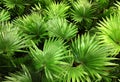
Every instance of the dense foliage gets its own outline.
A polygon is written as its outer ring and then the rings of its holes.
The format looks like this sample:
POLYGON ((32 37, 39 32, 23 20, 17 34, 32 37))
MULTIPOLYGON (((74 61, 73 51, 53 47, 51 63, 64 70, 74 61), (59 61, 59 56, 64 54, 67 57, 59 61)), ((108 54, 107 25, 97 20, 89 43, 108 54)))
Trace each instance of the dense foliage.
POLYGON ((116 0, 0 0, 0 82, 120 82, 120 50, 120 2, 116 0))

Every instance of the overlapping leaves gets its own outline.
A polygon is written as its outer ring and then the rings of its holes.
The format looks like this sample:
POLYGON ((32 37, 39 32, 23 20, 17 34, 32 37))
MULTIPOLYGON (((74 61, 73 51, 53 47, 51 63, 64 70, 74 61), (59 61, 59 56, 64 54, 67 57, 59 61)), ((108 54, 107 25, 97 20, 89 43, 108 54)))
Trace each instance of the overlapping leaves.
POLYGON ((77 31, 77 27, 73 24, 71 23, 69 24, 66 19, 60 18, 54 18, 56 19, 52 19, 48 21, 48 31, 50 36, 61 38, 65 40, 68 40, 74 37, 75 36, 76 36, 77 31))
POLYGON ((46 31, 44 19, 41 17, 42 16, 37 13, 33 13, 30 15, 24 16, 23 18, 19 18, 15 21, 15 25, 17 26, 28 36, 36 43, 40 42, 42 38, 43 39, 46 35, 46 31))
POLYGON ((10 15, 8 11, 2 10, 0 12, 0 22, 2 22, 6 21, 10 19, 10 15))
POLYGON ((25 66, 26 65, 22 65, 23 72, 18 72, 14 74, 15 73, 11 73, 10 76, 6 76, 5 79, 6 77, 5 81, 1 81, 4 82, 32 82, 31 76, 28 70, 25 66))
POLYGON ((99 33, 99 37, 102 43, 104 43, 107 48, 110 49, 111 55, 114 56, 112 55, 117 55, 119 53, 120 49, 120 35, 119 37, 120 33, 119 31, 120 29, 120 24, 119 26, 120 20, 119 22, 120 18, 120 15, 118 14, 119 15, 114 14, 114 16, 110 16, 110 18, 102 19, 104 20, 99 23, 99 27, 98 28, 100 32, 99 33))
POLYGON ((14 0, 4 0, 4 3, 7 8, 12 9, 16 7, 20 8, 20 9, 24 8, 25 2, 24 0, 16 0, 18 1, 14 0))
POLYGON ((77 22, 83 22, 81 21, 89 22, 89 23, 93 21, 91 20, 93 16, 94 8, 92 8, 92 3, 91 3, 87 0, 76 0, 78 1, 74 2, 73 2, 72 6, 73 4, 73 9, 71 9, 72 13, 71 11, 72 17, 72 19, 77 22))
POLYGON ((70 82, 71 79, 72 81, 73 82, 82 82, 86 81, 89 82, 95 80, 101 80, 102 76, 101 78, 102 75, 107 76, 108 74, 107 70, 109 69, 105 66, 116 65, 112 63, 109 61, 115 59, 113 58, 108 57, 107 50, 102 46, 101 46, 99 42, 95 40, 95 36, 91 37, 87 34, 86 36, 86 34, 79 37, 78 35, 78 39, 77 37, 72 43, 72 47, 71 45, 73 56, 74 54, 73 59, 73 64, 69 69, 67 75, 66 73, 67 79, 67 81, 70 82))
POLYGON ((7 54, 12 54, 16 51, 23 51, 21 49, 26 47, 29 45, 26 44, 28 40, 26 39, 28 38, 23 36, 25 35, 21 33, 18 29, 19 28, 14 27, 12 24, 8 23, 1 23, 0 26, 1 24, 0 31, 0 53, 7 54))
POLYGON ((46 41, 45 41, 44 45, 43 50, 38 49, 34 43, 31 44, 33 44, 33 48, 30 48, 31 55, 33 56, 33 59, 35 63, 35 67, 39 72, 40 70, 44 71, 45 75, 47 78, 48 79, 52 81, 56 78, 59 78, 62 74, 65 69, 64 66, 68 65, 68 63, 62 60, 66 59, 67 55, 66 57, 67 50, 65 49, 66 47, 64 45, 63 41, 59 39, 57 40, 58 39, 53 40, 55 39, 50 39, 46 41))
POLYGON ((67 16, 67 12, 69 8, 69 6, 63 3, 51 3, 47 8, 46 12, 48 16, 48 18, 52 19, 53 18, 65 18, 67 16))

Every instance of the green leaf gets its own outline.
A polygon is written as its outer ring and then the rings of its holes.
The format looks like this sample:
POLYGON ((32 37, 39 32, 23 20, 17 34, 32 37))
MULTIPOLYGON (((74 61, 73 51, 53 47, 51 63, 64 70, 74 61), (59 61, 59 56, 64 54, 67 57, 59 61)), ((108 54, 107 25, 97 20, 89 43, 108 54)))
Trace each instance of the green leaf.
POLYGON ((51 3, 47 8, 46 12, 48 16, 49 19, 56 18, 60 18, 58 17, 62 18, 65 18, 67 16, 67 12, 69 8, 69 6, 61 2, 62 3, 51 3))
POLYGON ((68 40, 76 36, 77 32, 77 28, 74 24, 70 23, 67 23, 69 22, 65 19, 61 18, 54 18, 56 19, 52 19, 48 21, 48 29, 47 27, 49 35, 49 36, 54 37, 58 37, 64 40, 68 40))
POLYGON ((3 0, 6 7, 10 9, 12 9, 16 7, 20 8, 21 9, 24 7, 25 3, 25 1, 23 0, 3 0))
POLYGON ((113 66, 117 64, 115 64, 110 62, 111 59, 112 61, 114 58, 112 59, 112 57, 108 57, 107 49, 102 46, 98 40, 95 40, 95 36, 92 36, 92 37, 88 34, 84 34, 86 35, 82 35, 81 37, 79 36, 73 41, 71 46, 73 55, 74 55, 74 59, 73 66, 75 67, 82 66, 82 68, 84 71, 85 72, 89 75, 89 79, 91 77, 94 79, 100 79, 102 78, 101 75, 107 76, 108 74, 108 72, 104 71, 109 69, 105 66, 113 66))
POLYGON ((25 34, 32 40, 37 44, 39 42, 41 42, 41 39, 45 38, 45 37, 47 34, 46 30, 47 32, 44 20, 44 18, 42 18, 42 16, 40 14, 36 13, 32 13, 31 15, 27 15, 22 17, 23 18, 17 18, 19 19, 15 20, 14 24, 20 28, 20 30, 22 30, 24 34, 25 34))
POLYGON ((2 22, 6 21, 10 19, 10 15, 9 12, 3 9, 3 10, 0 11, 0 22, 2 22))
POLYGON ((33 61, 34 59, 35 66, 38 71, 40 71, 41 68, 44 72, 48 80, 49 78, 52 82, 54 78, 60 78, 60 74, 61 76, 64 70, 64 66, 69 64, 63 60, 67 58, 66 57, 65 55, 67 54, 66 46, 65 48, 63 41, 59 39, 48 39, 50 40, 46 40, 44 44, 43 50, 38 49, 34 43, 32 41, 33 47, 34 48, 30 48, 31 55, 33 56, 33 61))
MULTIPOLYGON (((119 37, 120 33, 119 31, 120 29, 120 24, 119 26, 120 20, 119 22, 120 18, 120 14, 116 14, 118 15, 114 14, 113 17, 111 14, 110 18, 102 19, 104 20, 100 22, 98 27, 99 31, 98 36, 99 34, 99 39, 101 40, 101 44, 102 43, 107 47, 109 51, 111 56, 114 56, 118 54, 120 50, 120 35, 119 37)), ((118 12, 120 12, 119 10, 118 12)))
POLYGON ((92 8, 92 3, 91 3, 87 0, 77 0, 77 1, 72 3, 73 7, 71 10, 72 19, 76 22, 82 22, 84 20, 87 22, 91 22, 91 20, 93 16, 94 8, 92 8))
POLYGON ((32 82, 32 80, 30 74, 28 70, 25 66, 26 65, 22 65, 23 72, 18 72, 14 74, 12 73, 11 72, 10 76, 6 76, 5 79, 6 77, 5 81, 1 81, 4 82, 32 82))
POLYGON ((13 55, 13 53, 18 51, 19 52, 20 51, 25 52, 20 49, 30 46, 26 43, 28 42, 28 38, 24 36, 26 35, 22 34, 21 30, 20 32, 19 29, 13 26, 13 24, 7 23, 1 23, 0 32, 0 52, 2 52, 2 54, 6 54, 13 55))
POLYGON ((86 80, 87 76, 86 78, 87 74, 82 67, 83 66, 71 67, 72 66, 68 67, 64 78, 65 78, 66 82, 82 82, 86 81, 86 80))

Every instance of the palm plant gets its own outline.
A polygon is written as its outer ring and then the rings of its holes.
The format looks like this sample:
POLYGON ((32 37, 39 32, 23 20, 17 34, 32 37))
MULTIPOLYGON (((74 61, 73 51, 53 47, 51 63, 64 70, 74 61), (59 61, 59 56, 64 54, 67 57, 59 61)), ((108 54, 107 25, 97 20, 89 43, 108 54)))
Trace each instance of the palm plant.
POLYGON ((4 3, 7 8, 12 9, 16 7, 21 8, 19 9, 23 9, 25 4, 25 1, 23 0, 16 0, 18 1, 14 0, 4 0, 4 3))
POLYGON ((30 15, 25 16, 21 18, 19 18, 17 19, 14 24, 20 28, 23 32, 24 33, 32 40, 37 44, 37 43, 41 41, 41 39, 45 38, 46 34, 46 28, 44 20, 44 18, 42 18, 42 16, 37 13, 33 13, 30 15))
POLYGON ((73 8, 71 10, 72 19, 76 22, 80 22, 81 23, 83 21, 90 23, 92 22, 93 12, 94 12, 94 8, 92 8, 92 6, 93 4, 87 0, 77 0, 76 2, 72 2, 73 8))
MULTIPOLYGON (((104 45, 107 46, 109 48, 110 48, 111 55, 113 56, 117 55, 120 51, 120 35, 119 37, 120 34, 119 29, 120 31, 119 21, 120 23, 119 19, 120 21, 120 13, 119 15, 120 11, 118 9, 118 14, 114 14, 113 17, 111 14, 110 18, 102 19, 104 20, 99 23, 99 27, 98 28, 100 32, 99 33, 100 41, 101 39, 102 43, 106 44, 104 45)), ((118 7, 120 7, 119 5, 118 7)))
POLYGON ((84 34, 86 35, 79 36, 73 41, 72 42, 71 48, 73 56, 73 62, 70 67, 67 68, 70 68, 66 71, 66 75, 65 78, 67 82, 87 82, 85 81, 89 82, 93 82, 94 80, 94 82, 102 79, 102 76, 108 76, 108 74, 107 70, 109 70, 109 66, 116 65, 112 63, 109 61, 115 59, 111 57, 108 57, 108 54, 106 49, 100 44, 98 40, 95 40, 95 36, 91 37, 90 38, 89 34, 84 34), (107 65, 108 67, 106 67, 107 65))
POLYGON ((62 3, 54 3, 54 2, 50 4, 47 8, 46 12, 47 14, 49 19, 55 18, 59 18, 57 17, 61 18, 65 18, 67 16, 67 12, 69 8, 69 6, 61 2, 62 3))
POLYGON ((54 18, 56 19, 52 19, 48 21, 48 32, 50 36, 55 37, 62 38, 64 40, 68 40, 74 37, 75 36, 76 36, 77 31, 77 27, 71 23, 69 24, 67 20, 62 18, 54 18))
MULTIPOLYGON (((45 41, 44 45, 43 50, 38 49, 34 43, 32 41, 33 47, 34 48, 30 48, 30 51, 34 61, 34 64, 37 71, 38 69, 38 72, 42 72, 42 75, 46 74, 45 75, 48 80, 48 82, 52 82, 55 81, 55 78, 59 79, 60 77, 63 73, 64 70, 65 72, 65 68, 64 67, 69 64, 63 60, 65 59, 69 56, 65 55, 69 52, 66 50, 66 46, 64 46, 64 44, 62 40, 58 39, 50 39, 46 41, 45 41)), ((42 80, 42 77, 41 78, 42 80)))
POLYGON ((109 5, 109 1, 111 0, 95 0, 95 1, 97 4, 99 9, 102 9, 108 6, 109 5))
POLYGON ((1 23, 0 32, 0 55, 4 55, 2 56, 9 58, 12 64, 15 66, 14 62, 13 61, 12 56, 13 56, 15 52, 27 52, 21 49, 26 48, 28 47, 27 42, 28 41, 27 38, 28 37, 26 37, 15 27, 11 24, 9 23, 1 23), (12 35, 12 39, 11 37, 12 35))
POLYGON ((10 76, 6 76, 5 79, 6 77, 5 81, 1 81, 4 82, 32 82, 31 76, 28 70, 25 66, 26 65, 22 65, 23 72, 18 72, 14 74, 15 73, 11 73, 10 76))
POLYGON ((120 31, 119 33, 120 28, 119 24, 120 16, 120 3, 115 4, 117 8, 111 3, 116 1, 114 0, 0 0, 0 81, 5 80, 2 82, 115 82, 119 80, 119 66, 114 67, 112 66, 118 65, 114 63, 120 64, 119 60, 115 60, 119 57, 120 47, 120 31), (94 28, 99 20, 102 20, 98 24, 97 28, 94 28), (105 20, 105 17, 103 20, 100 18, 107 16, 105 20), (22 66, 22 71, 20 64, 26 64, 22 66), (16 70, 20 72, 15 73, 16 70), (90 33, 86 33, 87 30, 90 33))
POLYGON ((0 22, 2 22, 6 21, 10 19, 10 15, 8 11, 5 11, 4 9, 0 11, 0 22))
POLYGON ((13 12, 15 13, 11 13, 15 15, 17 15, 15 14, 19 15, 23 14, 25 8, 26 2, 25 0, 3 0, 3 4, 12 12, 13 12), (14 11, 18 11, 16 12, 14 11))
POLYGON ((0 32, 0 53, 1 53, 5 54, 3 53, 11 54, 15 52, 16 51, 23 51, 21 49, 26 47, 29 46, 25 43, 27 43, 27 38, 25 37, 24 36, 18 29, 19 28, 14 27, 12 24, 8 23, 1 23, 0 32), (12 39, 11 37, 12 35, 12 39))

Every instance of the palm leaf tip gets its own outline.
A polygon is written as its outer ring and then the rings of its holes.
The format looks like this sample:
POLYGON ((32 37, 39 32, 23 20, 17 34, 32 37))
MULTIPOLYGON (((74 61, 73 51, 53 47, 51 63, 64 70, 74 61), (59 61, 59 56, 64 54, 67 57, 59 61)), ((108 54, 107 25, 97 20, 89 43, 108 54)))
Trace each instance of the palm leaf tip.
POLYGON ((35 4, 33 8, 32 6, 31 12, 37 12, 41 14, 43 13, 43 10, 40 3, 36 4, 35 4))

